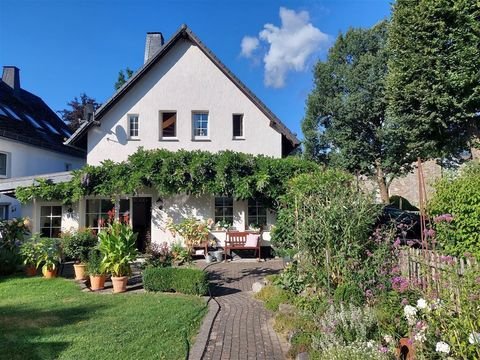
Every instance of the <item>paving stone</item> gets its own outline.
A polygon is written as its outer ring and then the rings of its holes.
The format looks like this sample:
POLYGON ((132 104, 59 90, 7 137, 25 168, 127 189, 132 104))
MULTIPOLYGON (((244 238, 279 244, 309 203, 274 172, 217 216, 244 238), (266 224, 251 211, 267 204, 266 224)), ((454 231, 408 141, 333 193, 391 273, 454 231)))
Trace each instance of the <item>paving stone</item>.
POLYGON ((252 297, 252 285, 257 282, 263 283, 262 279, 267 275, 277 273, 283 268, 283 261, 271 260, 259 263, 253 262, 235 262, 219 263, 210 265, 205 269, 209 274, 210 280, 213 285, 212 290, 216 300, 220 306, 220 310, 213 324, 204 354, 202 359, 206 360, 237 359, 269 359, 280 360, 285 359, 286 348, 271 326, 272 313, 265 309, 263 305, 252 297))

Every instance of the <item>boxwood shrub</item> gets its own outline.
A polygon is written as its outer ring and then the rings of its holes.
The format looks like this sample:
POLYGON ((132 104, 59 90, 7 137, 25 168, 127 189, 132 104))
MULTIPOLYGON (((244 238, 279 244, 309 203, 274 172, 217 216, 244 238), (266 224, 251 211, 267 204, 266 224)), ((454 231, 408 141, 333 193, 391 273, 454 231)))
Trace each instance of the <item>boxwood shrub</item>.
POLYGON ((207 274, 203 271, 198 269, 178 268, 157 268, 151 267, 145 269, 143 272, 143 282, 145 290, 150 291, 173 292, 195 295, 206 295, 208 291, 208 283, 207 274))

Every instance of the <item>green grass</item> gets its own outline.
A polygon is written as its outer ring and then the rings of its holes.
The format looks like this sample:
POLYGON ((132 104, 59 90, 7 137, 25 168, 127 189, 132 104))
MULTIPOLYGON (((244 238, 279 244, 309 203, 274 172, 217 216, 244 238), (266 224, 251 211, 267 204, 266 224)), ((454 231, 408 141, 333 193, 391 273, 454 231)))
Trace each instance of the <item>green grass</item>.
POLYGON ((61 278, 49 280, 37 277, 33 278, 15 277, 0 277, 0 359, 90 359, 185 359, 187 352, 187 345, 196 333, 200 323, 207 310, 205 304, 201 298, 183 295, 157 294, 152 293, 120 294, 113 295, 81 292, 78 286, 71 281, 61 278))

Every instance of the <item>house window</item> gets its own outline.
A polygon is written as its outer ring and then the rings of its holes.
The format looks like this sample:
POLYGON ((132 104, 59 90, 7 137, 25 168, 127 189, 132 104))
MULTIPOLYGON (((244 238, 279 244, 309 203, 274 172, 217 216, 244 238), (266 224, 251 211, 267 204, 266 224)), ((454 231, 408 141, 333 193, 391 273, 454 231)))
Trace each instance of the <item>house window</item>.
POLYGON ((139 135, 139 119, 138 115, 132 114, 130 115, 128 115, 128 119, 129 135, 130 138, 137 138, 139 135))
POLYGON ((8 218, 8 212, 9 206, 7 205, 0 205, 0 220, 7 220, 8 218))
POLYGON ((0 153, 0 178, 4 178, 7 177, 8 173, 7 168, 7 154, 5 153, 0 153))
POLYGON ((232 116, 233 122, 233 138, 243 138, 244 134, 243 133, 243 114, 233 114, 233 118, 232 116))
POLYGON ((233 223, 233 198, 229 197, 215 197, 215 222, 226 222, 232 225, 233 223))
POLYGON ((177 136, 176 131, 176 118, 177 120, 176 112, 161 112, 160 115, 160 139, 170 138, 174 138, 177 136))
POLYGON ((86 199, 86 219, 85 226, 97 232, 106 226, 110 211, 114 210, 114 204, 111 200, 103 199, 86 199))
POLYGON ((198 139, 207 138, 208 136, 208 122, 209 114, 206 112, 197 112, 193 113, 193 137, 194 139, 198 139))
POLYGON ((43 237, 57 238, 60 236, 61 229, 62 211, 62 206, 41 206, 40 211, 40 232, 43 237))
POLYGON ((267 210, 262 203, 253 199, 249 199, 248 202, 248 225, 265 226, 266 226, 267 222, 267 210))

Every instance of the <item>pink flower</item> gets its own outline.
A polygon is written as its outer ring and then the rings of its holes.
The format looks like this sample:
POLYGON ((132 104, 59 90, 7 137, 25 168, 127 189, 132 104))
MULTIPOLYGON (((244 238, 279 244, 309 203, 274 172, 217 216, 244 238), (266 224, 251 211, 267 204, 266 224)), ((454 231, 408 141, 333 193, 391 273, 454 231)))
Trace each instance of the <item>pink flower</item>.
POLYGON ((428 229, 426 232, 426 236, 432 238, 434 237, 436 233, 435 230, 431 229, 428 229))
POLYGON ((401 305, 404 306, 408 304, 409 303, 408 299, 404 298, 403 298, 401 302, 401 305))
POLYGON ((436 223, 439 223, 444 221, 448 223, 450 223, 455 218, 450 214, 444 214, 434 217, 433 221, 436 223))

